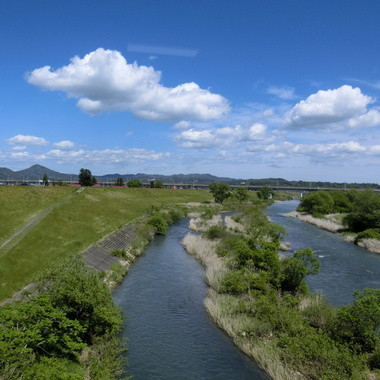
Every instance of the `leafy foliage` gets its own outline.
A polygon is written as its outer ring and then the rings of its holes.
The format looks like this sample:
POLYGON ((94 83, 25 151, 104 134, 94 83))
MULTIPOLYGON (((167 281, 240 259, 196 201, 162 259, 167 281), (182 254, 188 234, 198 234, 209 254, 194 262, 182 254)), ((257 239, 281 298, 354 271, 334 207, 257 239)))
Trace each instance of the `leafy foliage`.
POLYGON ((228 184, 221 182, 214 182, 216 183, 211 183, 209 186, 210 191, 212 194, 216 203, 218 203, 222 204, 224 200, 225 200, 231 196, 231 192, 230 187, 228 184))
POLYGON ((248 200, 249 196, 248 197, 248 192, 247 188, 241 187, 239 187, 235 189, 233 195, 235 199, 239 202, 243 202, 248 200))
POLYGON ((81 167, 80 172, 78 177, 78 181, 81 186, 91 186, 97 183, 96 178, 92 176, 91 170, 82 168, 81 167))
POLYGON ((165 235, 168 228, 168 224, 166 221, 164 216, 160 214, 159 214, 150 218, 147 223, 152 226, 154 227, 156 235, 157 234, 165 235))
POLYGON ((67 262, 54 271, 47 274, 41 278, 39 295, 27 301, 23 301, 0 308, 0 378, 53 379, 73 380, 83 378, 83 374, 74 373, 69 369, 70 363, 78 367, 78 355, 80 351, 99 338, 105 335, 115 335, 121 328, 121 314, 118 308, 113 303, 109 290, 99 274, 85 267, 78 258, 67 262))
POLYGON ((138 188, 142 187, 142 185, 141 181, 137 180, 131 180, 127 182, 127 186, 130 188, 138 188))
POLYGON ((265 199, 263 200, 270 199, 273 195, 273 191, 271 187, 267 185, 264 185, 257 193, 257 195, 259 199, 265 199))
POLYGON ((373 351, 380 342, 379 332, 380 326, 380 289, 365 289, 362 293, 358 292, 355 292, 355 300, 354 304, 341 307, 338 311, 338 315, 336 329, 335 333, 338 339, 349 344, 358 351, 369 352, 373 351))

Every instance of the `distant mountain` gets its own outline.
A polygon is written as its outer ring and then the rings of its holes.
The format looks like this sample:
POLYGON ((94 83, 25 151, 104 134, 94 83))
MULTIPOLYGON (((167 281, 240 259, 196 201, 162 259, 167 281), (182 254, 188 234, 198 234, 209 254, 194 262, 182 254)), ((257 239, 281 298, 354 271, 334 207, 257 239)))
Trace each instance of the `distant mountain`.
MULTIPOLYGON (((315 181, 314 182, 302 181, 291 181, 281 178, 247 179, 239 179, 227 177, 219 177, 208 174, 175 174, 171 175, 149 174, 140 173, 134 174, 120 174, 116 173, 99 176, 93 173, 99 182, 108 181, 113 182, 120 177, 126 182, 130 180, 139 180, 146 183, 152 180, 161 181, 165 183, 188 184, 192 183, 207 184, 214 182, 224 182, 233 185, 238 185, 243 184, 257 186, 261 186, 268 185, 274 187, 280 186, 295 187, 304 187, 337 188, 341 189, 346 188, 367 188, 380 189, 380 185, 373 183, 343 183, 315 181)), ((78 174, 67 174, 58 172, 37 164, 27 169, 17 171, 13 171, 7 168, 0 168, 0 180, 12 179, 21 181, 34 180, 41 180, 45 173, 50 180, 78 181, 78 174)))
POLYGON ((37 180, 42 179, 45 173, 49 179, 53 180, 77 180, 79 175, 70 174, 66 174, 55 171, 40 165, 36 164, 27 169, 22 170, 18 171, 13 171, 7 168, 0 168, 0 180, 12 179, 17 180, 25 180, 23 181, 32 180, 37 180))

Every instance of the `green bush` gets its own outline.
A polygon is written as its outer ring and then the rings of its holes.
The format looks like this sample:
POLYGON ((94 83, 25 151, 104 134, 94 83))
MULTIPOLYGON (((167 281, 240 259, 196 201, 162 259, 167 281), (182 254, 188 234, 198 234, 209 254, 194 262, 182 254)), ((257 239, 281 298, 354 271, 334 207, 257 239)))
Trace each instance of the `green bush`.
POLYGON ((310 193, 303 197, 297 209, 298 211, 305 212, 309 214, 327 214, 333 212, 334 208, 334 199, 328 191, 316 191, 318 192, 310 193))
POLYGON ((214 225, 216 226, 211 226, 204 234, 205 237, 212 240, 215 239, 219 239, 224 237, 225 235, 226 237, 226 229, 224 226, 218 225, 214 225))
POLYGON ((279 346, 281 349, 281 356, 284 361, 303 374, 306 378, 313 379, 351 379, 358 378, 357 376, 365 367, 363 360, 360 357, 353 355, 349 348, 344 345, 335 343, 328 335, 310 327, 302 329, 299 334, 284 336, 279 338, 279 346))
POLYGON ((168 225, 166 221, 164 216, 160 214, 161 215, 156 215, 151 218, 147 221, 147 224, 151 225, 154 229, 156 234, 158 234, 165 235, 168 229, 168 225))
POLYGON ((380 327, 380 289, 365 289, 362 293, 358 291, 355 292, 355 300, 353 305, 342 306, 338 310, 338 316, 336 324, 335 335, 337 339, 348 344, 359 352, 372 352, 380 343, 379 331, 380 327))
POLYGON ((255 273, 246 269, 241 269, 236 271, 231 271, 222 279, 220 290, 225 293, 240 294, 248 291, 252 289, 256 289, 263 290, 267 287, 267 280, 264 274, 255 273))
POLYGON ((377 239, 380 240, 380 228, 374 228, 372 229, 368 229, 359 233, 358 234, 355 239, 355 242, 356 244, 363 239, 369 238, 373 239, 377 239))
POLYGON ((126 257, 126 250, 124 249, 120 250, 113 250, 111 253, 113 256, 125 259, 126 257))

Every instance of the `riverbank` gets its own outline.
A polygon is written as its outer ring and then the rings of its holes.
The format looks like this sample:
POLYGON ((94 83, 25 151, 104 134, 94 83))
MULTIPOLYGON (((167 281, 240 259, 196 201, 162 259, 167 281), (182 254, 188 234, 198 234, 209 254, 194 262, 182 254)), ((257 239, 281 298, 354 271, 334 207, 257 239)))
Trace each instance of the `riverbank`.
MULTIPOLYGON (((277 348, 270 344, 270 339, 266 340, 253 342, 251 338, 251 331, 253 327, 253 321, 243 315, 235 312, 239 302, 236 297, 219 293, 221 286, 221 281, 229 271, 228 266, 228 261, 224 258, 219 257, 216 253, 217 242, 211 241, 199 235, 189 234, 183 239, 183 245, 188 253, 195 256, 205 268, 205 274, 207 283, 210 287, 206 298, 204 304, 209 314, 216 324, 232 338, 234 342, 242 351, 253 359, 271 378, 281 380, 296 379, 306 379, 301 374, 293 370, 280 360, 280 354, 277 348)), ((259 321, 256 326, 259 327, 259 321)))
POLYGON ((125 346, 118 338, 122 320, 120 311, 113 302, 110 291, 125 275, 132 262, 143 252, 144 248, 156 233, 164 233, 170 224, 184 217, 187 210, 182 205, 159 207, 153 205, 147 210, 146 214, 112 233, 87 249, 82 255, 78 255, 45 272, 30 286, 9 299, 0 310, 0 339, 3 344, 0 348, 0 377, 8 378, 12 375, 22 374, 24 379, 45 378, 59 378, 67 376, 74 380, 85 379, 100 380, 118 378, 124 371, 120 353, 125 350, 125 346), (14 341, 14 329, 20 332, 17 341, 14 341), (51 316, 57 321, 58 325, 51 326, 51 316), (16 316, 26 314, 20 322, 16 316), (36 312, 40 317, 34 322, 36 312), (65 325, 71 326, 67 332, 65 325), (50 327, 46 330, 45 325, 50 327))
POLYGON ((349 235, 341 233, 346 229, 339 221, 343 218, 341 214, 328 214, 323 217, 325 218, 317 218, 305 213, 296 211, 293 211, 289 213, 283 215, 289 217, 296 218, 302 221, 313 225, 321 229, 327 230, 327 231, 341 235, 348 242, 356 244, 368 250, 373 253, 380 254, 380 240, 371 238, 364 238, 360 240, 356 243, 355 238, 356 234, 353 233, 349 235))
POLYGON ((344 313, 340 315, 338 310, 329 305, 321 295, 309 293, 305 281, 298 282, 296 289, 293 275, 295 268, 292 264, 304 265, 302 260, 298 262, 300 257, 308 257, 312 252, 308 249, 295 252, 292 257, 280 258, 278 253, 279 235, 266 224, 264 217, 254 209, 253 214, 244 221, 244 216, 234 220, 250 228, 242 234, 235 229, 211 228, 202 235, 188 234, 183 241, 184 248, 202 263, 206 271, 206 281, 210 287, 205 303, 208 312, 221 329, 231 336, 237 346, 256 361, 273 379, 305 379, 309 378, 354 379, 374 379, 379 373, 369 371, 367 362, 369 357, 358 352, 354 354, 354 349, 346 339, 344 328, 352 328, 348 326, 337 330, 333 327, 339 324, 343 327, 344 313), (261 238, 252 240, 252 236, 260 236, 261 229, 261 238), (268 242, 267 236, 272 235, 272 240, 268 242))

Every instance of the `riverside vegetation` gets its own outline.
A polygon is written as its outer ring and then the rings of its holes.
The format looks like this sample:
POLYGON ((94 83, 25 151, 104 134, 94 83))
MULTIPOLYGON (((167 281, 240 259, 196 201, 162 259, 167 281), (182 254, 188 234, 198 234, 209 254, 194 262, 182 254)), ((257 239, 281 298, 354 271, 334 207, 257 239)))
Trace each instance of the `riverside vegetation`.
MULTIPOLYGON (((319 191, 306 195, 301 201, 297 210, 310 215, 320 220, 308 221, 323 228, 336 232, 339 231, 349 236, 355 243, 363 246, 377 253, 380 253, 380 194, 370 190, 361 191, 355 190, 342 191, 335 190, 331 191, 319 191), (330 221, 333 217, 334 221, 330 221)), ((305 218, 308 215, 300 217, 305 218)))
POLYGON ((201 261, 206 269, 206 278, 210 288, 205 304, 208 311, 217 324, 229 334, 240 348, 249 355, 274 379, 374 379, 380 377, 380 289, 367 289, 360 293, 356 293, 354 304, 337 308, 331 307, 320 294, 314 294, 309 291, 305 277, 319 272, 319 262, 310 248, 301 250, 286 258, 279 255, 278 250, 282 238, 285 232, 282 227, 271 224, 262 212, 267 202, 251 206, 234 220, 241 226, 229 228, 221 224, 209 227, 203 235, 188 234, 183 241, 184 247, 201 261))
MULTIPOLYGON (((137 192, 133 189, 87 189, 54 210, 54 217, 47 215, 50 225, 41 222, 20 241, 18 245, 0 258, 1 269, 10 271, 9 278, 15 277, 16 281, 9 283, 2 277, 2 286, 9 289, 2 293, 2 298, 10 294, 9 290, 15 290, 32 279, 37 284, 32 293, 25 291, 20 299, 2 306, 0 310, 0 379, 59 379, 63 380, 90 379, 119 379, 124 367, 120 354, 126 348, 117 337, 122 325, 122 316, 119 308, 114 305, 108 284, 120 281, 126 270, 121 264, 113 267, 110 273, 100 273, 85 267, 82 258, 78 252, 110 231, 137 218, 137 233, 129 253, 129 258, 139 255, 155 233, 164 234, 169 225, 186 215, 186 208, 182 203, 210 200, 210 195, 204 191, 184 191, 141 189, 137 192), (81 243, 74 246, 58 244, 65 234, 69 240, 74 237, 81 243), (31 276, 16 272, 22 264, 32 272, 31 276), (39 268, 34 266, 34 260, 47 261, 39 268), (16 263, 21 256, 23 263, 16 263), (43 235, 42 242, 37 238, 43 235), (22 251, 19 244, 27 251, 22 251)), ((43 208, 74 194, 71 189, 27 188, 22 191, 17 190, 9 198, 9 203, 34 197, 39 200, 25 208, 24 218, 20 218, 16 208, 17 221, 11 224, 10 234, 43 208), (46 193, 48 199, 41 200, 46 193)), ((12 206, 1 211, 12 219, 12 206)), ((113 252, 123 258, 127 252, 113 252)), ((3 195, 8 195, 10 188, 4 188, 3 195)))

